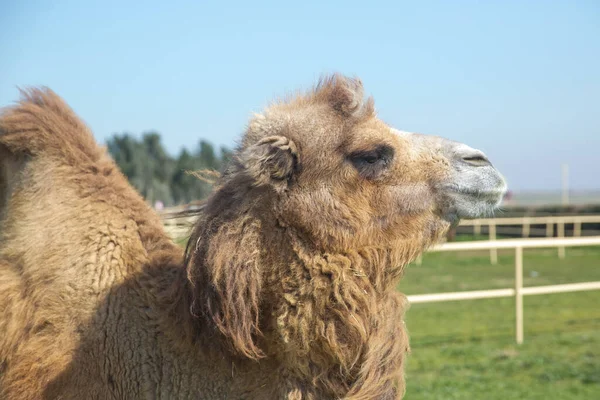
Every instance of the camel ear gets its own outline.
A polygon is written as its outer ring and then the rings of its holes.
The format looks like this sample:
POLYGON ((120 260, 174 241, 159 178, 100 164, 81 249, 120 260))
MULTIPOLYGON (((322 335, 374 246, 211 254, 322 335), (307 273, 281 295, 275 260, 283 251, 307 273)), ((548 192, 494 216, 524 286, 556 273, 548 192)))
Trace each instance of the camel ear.
POLYGON ((365 102, 363 85, 361 79, 345 77, 339 74, 335 74, 320 81, 316 89, 316 97, 324 100, 338 113, 345 118, 357 119, 374 114, 374 105, 373 100, 370 96, 365 102))
POLYGON ((298 151, 294 142, 288 138, 281 136, 271 136, 261 140, 257 143, 250 146, 241 153, 239 157, 242 165, 247 174, 251 176, 257 186, 270 185, 274 187, 277 191, 285 190, 288 186, 290 180, 298 167, 298 151))
POLYGON ((354 79, 342 77, 336 77, 335 81, 332 84, 328 94, 330 105, 337 111, 346 116, 351 116, 357 113, 362 109, 364 100, 364 91, 362 82, 358 79, 354 79))

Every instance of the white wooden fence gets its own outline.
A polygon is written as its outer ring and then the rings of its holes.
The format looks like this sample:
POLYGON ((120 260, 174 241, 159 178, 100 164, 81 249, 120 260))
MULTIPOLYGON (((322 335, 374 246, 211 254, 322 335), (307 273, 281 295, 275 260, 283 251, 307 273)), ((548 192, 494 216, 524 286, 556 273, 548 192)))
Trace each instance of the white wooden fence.
POLYGON ((494 249, 515 249, 515 288, 457 292, 411 295, 407 296, 411 303, 445 302, 451 301, 506 297, 515 297, 516 317, 516 344, 522 344, 524 339, 523 328, 523 296, 567 292, 594 290, 600 290, 600 281, 556 285, 529 287, 523 287, 523 248, 536 248, 586 246, 600 246, 600 236, 592 237, 566 238, 516 239, 488 241, 462 242, 444 243, 428 250, 433 252, 448 251, 483 250, 494 249))
MULTIPOLYGON (((496 226, 522 225, 522 236, 526 239, 530 234, 531 225, 546 225, 546 237, 554 237, 554 225, 557 225, 557 237, 565 237, 565 224, 573 224, 573 237, 581 237, 582 224, 587 223, 600 223, 600 215, 575 215, 573 216, 551 216, 529 217, 491 218, 464 220, 460 221, 460 226, 473 226, 475 235, 481 234, 481 227, 488 225, 488 230, 489 240, 496 240, 496 226)), ((490 260, 493 265, 497 264, 497 248, 490 248, 490 260)), ((559 258, 565 258, 565 247, 559 246, 558 251, 559 258)))

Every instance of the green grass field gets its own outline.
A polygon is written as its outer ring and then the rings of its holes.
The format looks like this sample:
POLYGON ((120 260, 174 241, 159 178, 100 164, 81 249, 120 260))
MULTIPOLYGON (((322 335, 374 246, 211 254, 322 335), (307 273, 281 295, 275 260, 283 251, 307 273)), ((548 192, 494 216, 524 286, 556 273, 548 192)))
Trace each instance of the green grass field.
MULTIPOLYGON (((585 292, 528 296, 524 297, 525 343, 519 346, 514 343, 515 300, 511 298, 459 301, 442 303, 416 304, 407 312, 406 320, 410 334, 412 351, 407 364, 407 400, 433 399, 600 399, 600 291, 585 292)), ((490 266, 488 252, 454 253, 430 253, 425 255, 421 266, 409 265, 399 289, 407 294, 417 294, 512 287, 514 283, 514 251, 499 252, 499 265, 490 266)), ((556 249, 524 250, 524 286, 532 286, 600 280, 600 247, 588 248, 568 248, 566 260, 558 259, 556 249)))

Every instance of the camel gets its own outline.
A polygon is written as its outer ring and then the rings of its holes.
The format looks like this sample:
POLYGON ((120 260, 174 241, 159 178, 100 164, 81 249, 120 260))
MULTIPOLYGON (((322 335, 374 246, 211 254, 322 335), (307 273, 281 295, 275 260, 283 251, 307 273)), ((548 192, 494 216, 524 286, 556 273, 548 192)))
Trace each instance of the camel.
POLYGON ((84 123, 56 94, 47 88, 25 90, 19 103, 2 111, 0 123, 0 399, 309 399, 400 399, 405 391, 403 370, 409 346, 403 316, 409 302, 395 289, 406 265, 461 219, 493 213, 507 188, 504 180, 481 151, 442 138, 398 131, 377 118, 372 98, 365 99, 361 80, 335 75, 322 79, 313 89, 278 101, 252 117, 229 165, 222 171, 195 224, 185 251, 166 237, 159 218, 130 185, 84 123))

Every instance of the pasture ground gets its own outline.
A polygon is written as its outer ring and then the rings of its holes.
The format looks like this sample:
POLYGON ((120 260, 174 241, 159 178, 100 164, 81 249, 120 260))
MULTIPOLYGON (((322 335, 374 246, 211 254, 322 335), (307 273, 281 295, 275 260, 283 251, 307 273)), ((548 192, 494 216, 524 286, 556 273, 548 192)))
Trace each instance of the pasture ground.
MULTIPOLYGON (((524 324, 525 343, 519 346, 514 341, 515 311, 513 298, 491 299, 422 304, 414 304, 406 315, 412 351, 407 364, 407 400, 444 399, 488 400, 505 399, 600 399, 600 291, 524 296, 524 324)), ((514 287, 514 250, 499 252, 499 265, 490 265, 488 252, 430 253, 424 255, 422 266, 412 265, 408 267, 399 288, 405 294, 418 294, 514 287)), ((563 260, 558 259, 556 249, 524 249, 524 286, 532 286, 600 280, 600 247, 566 248, 567 257, 563 260)))

